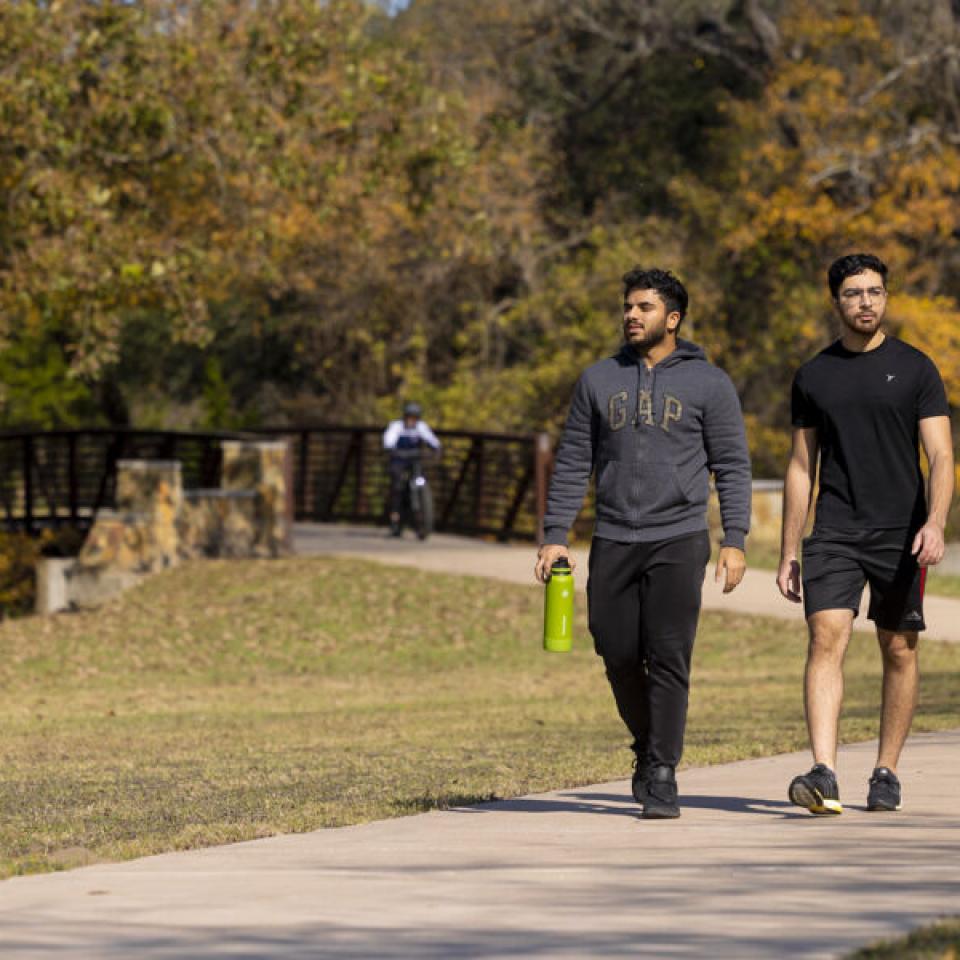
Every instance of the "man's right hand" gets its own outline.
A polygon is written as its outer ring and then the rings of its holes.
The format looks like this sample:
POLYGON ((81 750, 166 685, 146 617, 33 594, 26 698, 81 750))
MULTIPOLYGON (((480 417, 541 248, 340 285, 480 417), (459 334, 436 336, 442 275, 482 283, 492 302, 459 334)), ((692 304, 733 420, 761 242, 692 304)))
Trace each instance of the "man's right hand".
POLYGON ((801 584, 800 565, 798 560, 794 558, 787 558, 781 561, 777 577, 777 585, 782 595, 792 602, 801 603, 801 584))
POLYGON ((567 545, 545 544, 539 548, 535 569, 535 578, 542 583, 546 583, 549 578, 551 568, 554 562, 559 559, 564 558, 569 562, 571 571, 575 570, 576 563, 570 556, 567 545))

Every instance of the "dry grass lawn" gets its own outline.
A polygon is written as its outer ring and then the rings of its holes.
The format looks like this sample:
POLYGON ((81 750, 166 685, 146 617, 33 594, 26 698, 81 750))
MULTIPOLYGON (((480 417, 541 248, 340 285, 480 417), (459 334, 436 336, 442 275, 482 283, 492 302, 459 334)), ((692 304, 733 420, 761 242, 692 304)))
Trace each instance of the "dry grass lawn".
MULTIPOLYGON (((435 807, 626 777, 631 769, 627 742, 580 613, 578 644, 572 654, 545 654, 540 647, 542 589, 382 566, 350 559, 296 558, 281 561, 198 562, 154 577, 98 612, 7 621, 0 629, 0 876, 395 816, 435 807)), ((686 763, 705 764, 796 749, 806 744, 799 692, 806 639, 802 628, 758 618, 705 614, 698 639, 686 763)), ((960 648, 929 642, 923 648, 923 695, 916 730, 960 727, 960 648)), ((844 734, 851 741, 876 735, 880 663, 873 639, 860 635, 850 650, 844 734)))

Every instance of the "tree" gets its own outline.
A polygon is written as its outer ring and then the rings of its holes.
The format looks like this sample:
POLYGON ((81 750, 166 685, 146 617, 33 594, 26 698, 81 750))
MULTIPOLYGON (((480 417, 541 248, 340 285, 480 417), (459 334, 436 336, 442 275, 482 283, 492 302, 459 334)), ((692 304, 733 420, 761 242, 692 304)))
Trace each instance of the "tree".
POLYGON ((63 376, 82 386, 114 380, 127 390, 133 415, 140 420, 169 392, 168 368, 190 368, 189 394, 170 409, 188 410, 204 384, 203 349, 221 352, 224 382, 257 419, 290 412, 363 416, 375 411, 377 396, 401 389, 410 378, 444 376, 449 352, 435 345, 454 328, 463 302, 483 300, 500 274, 503 245, 523 233, 528 179, 524 139, 509 125, 498 126, 456 92, 432 88, 412 46, 385 36, 383 15, 354 0, 183 5, 155 0, 141 4, 10 4, 0 11, 5 71, 0 78, 0 178, 12 200, 0 214, 0 306, 14 338, 28 331, 63 354, 63 376))
POLYGON ((754 451, 759 470, 778 471, 786 432, 789 378, 793 369, 836 335, 825 283, 825 267, 840 254, 864 249, 877 253, 892 266, 893 290, 888 312, 894 331, 938 358, 954 404, 960 397, 956 256, 956 198, 960 177, 956 114, 955 23, 943 24, 944 5, 936 1, 912 6, 907 24, 891 5, 820 1, 788 4, 779 25, 783 43, 761 97, 729 101, 724 166, 704 177, 675 179, 671 189, 686 211, 689 236, 705 238, 691 252, 704 259, 723 292, 719 308, 725 343, 720 344, 723 359, 741 388, 745 408, 754 415, 754 451))
POLYGON ((636 262, 673 268, 692 292, 685 332, 731 373, 746 411, 757 474, 780 474, 788 440, 788 385, 794 369, 834 333, 823 275, 832 258, 857 247, 875 250, 893 266, 892 322, 902 335, 937 356, 955 403, 960 394, 956 196, 960 186, 957 22, 950 0, 922 0, 907 9, 888 0, 654 0, 415 1, 395 17, 359 0, 236 0, 215 4, 157 0, 63 4, 34 2, 0 5, 0 182, 9 200, 0 210, 0 414, 6 422, 52 424, 99 418, 158 425, 385 419, 408 396, 422 400, 440 426, 519 429, 558 425, 579 369, 619 342, 619 276, 636 262))

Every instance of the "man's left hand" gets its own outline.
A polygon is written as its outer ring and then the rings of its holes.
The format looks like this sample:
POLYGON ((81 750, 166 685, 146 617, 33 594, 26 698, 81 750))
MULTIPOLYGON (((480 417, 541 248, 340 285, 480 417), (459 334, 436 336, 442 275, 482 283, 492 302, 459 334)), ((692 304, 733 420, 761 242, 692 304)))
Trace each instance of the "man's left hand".
POLYGON ((933 521, 928 521, 916 534, 910 551, 915 556, 920 567, 934 566, 942 560, 945 549, 943 528, 933 521))
POLYGON ((723 593, 729 593, 735 589, 743 578, 746 568, 745 552, 737 548, 729 547, 721 547, 715 573, 715 581, 719 583, 724 580, 723 593))

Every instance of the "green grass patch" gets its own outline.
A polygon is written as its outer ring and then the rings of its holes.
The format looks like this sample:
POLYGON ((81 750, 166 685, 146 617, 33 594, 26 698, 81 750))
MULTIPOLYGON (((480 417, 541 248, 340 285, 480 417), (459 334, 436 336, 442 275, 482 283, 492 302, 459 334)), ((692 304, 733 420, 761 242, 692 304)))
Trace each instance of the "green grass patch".
POLYGON ((960 575, 944 574, 935 573, 932 569, 928 573, 925 590, 932 595, 951 597, 960 597, 960 575))
MULTIPOLYGON (((433 808, 626 777, 630 769, 629 745, 587 633, 581 602, 575 650, 569 654, 545 654, 540 648, 542 589, 473 578, 431 574, 348 559, 299 558, 276 561, 207 561, 157 575, 98 611, 0 623, 0 876, 402 815, 433 808)), ((776 620, 707 613, 702 618, 695 660, 686 763, 699 765, 802 748, 806 741, 800 700, 806 628, 776 620)), ((960 727, 960 648, 925 641, 922 699, 915 730, 960 727)), ((880 665, 874 638, 860 635, 850 644, 844 735, 850 741, 877 734, 880 665)))
POLYGON ((919 929, 902 938, 876 943, 847 955, 847 960, 956 960, 960 955, 960 918, 951 918, 919 929))
MULTIPOLYGON (((759 541, 757 544, 748 544, 747 559, 748 565, 751 569, 777 571, 779 564, 779 546, 759 541)), ((960 575, 939 573, 936 567, 930 567, 928 571, 925 589, 928 594, 933 595, 951 597, 960 597, 960 575)))

